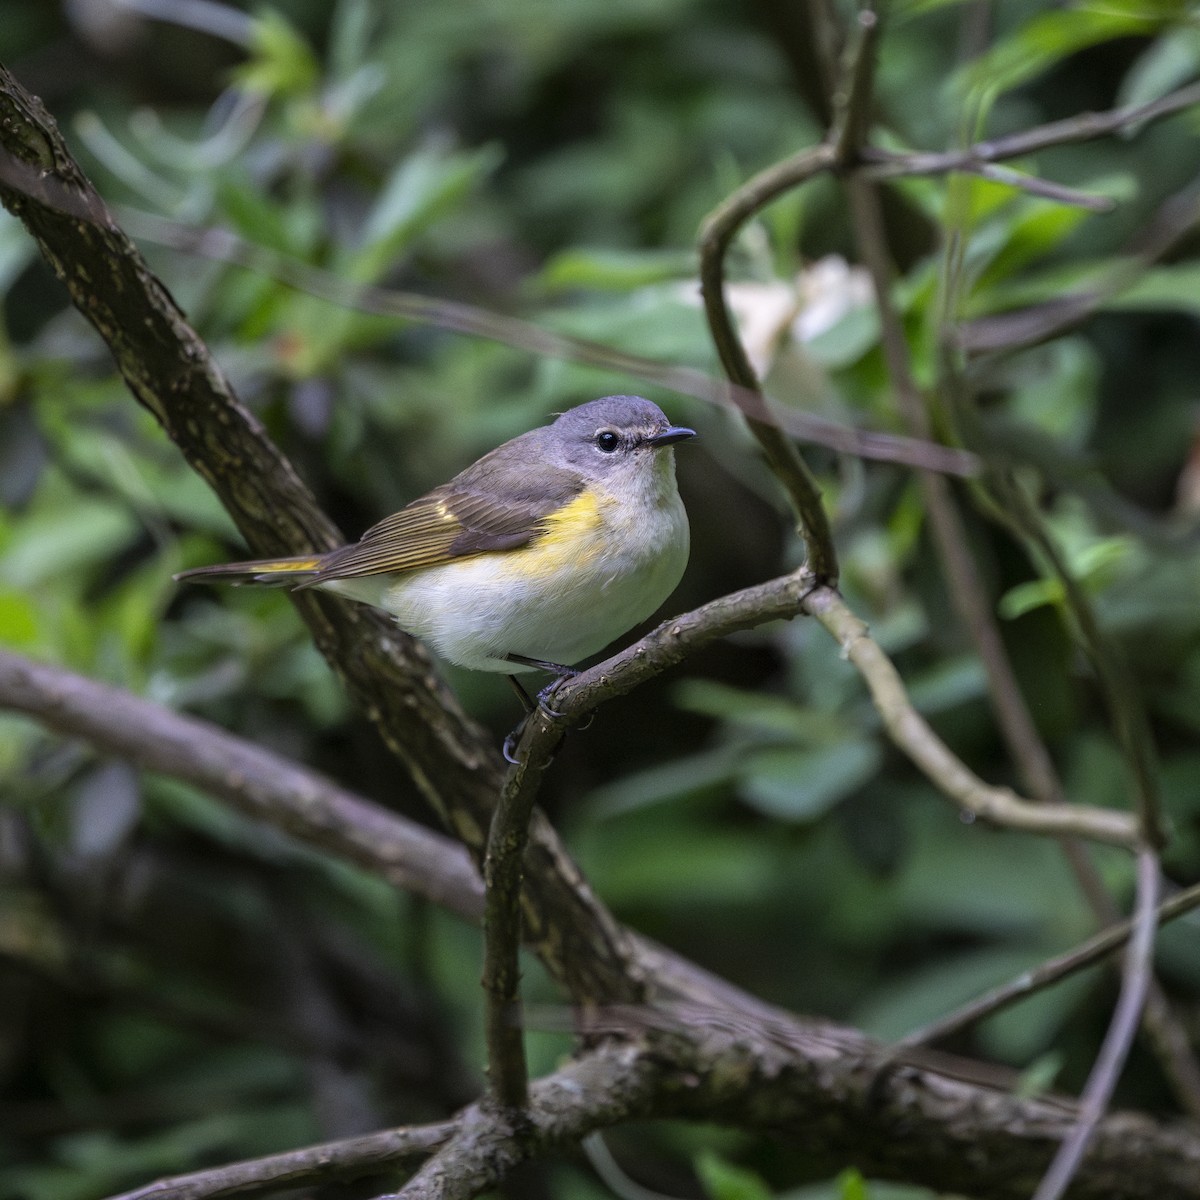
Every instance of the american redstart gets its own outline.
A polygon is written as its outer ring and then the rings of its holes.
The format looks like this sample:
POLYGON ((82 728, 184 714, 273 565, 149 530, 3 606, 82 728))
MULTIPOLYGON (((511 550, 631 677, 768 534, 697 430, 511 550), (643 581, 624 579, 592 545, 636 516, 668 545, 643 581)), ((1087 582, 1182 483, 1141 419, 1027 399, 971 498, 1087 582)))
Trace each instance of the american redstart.
POLYGON ((491 451, 453 478, 369 529, 358 542, 323 554, 218 565, 181 572, 175 579, 322 588, 386 610, 404 630, 428 642, 444 659, 469 669, 507 673, 529 705, 514 675, 535 668, 570 676, 572 664, 596 652, 652 613, 678 585, 689 556, 689 526, 675 480, 672 445, 695 436, 692 429, 673 426, 657 405, 637 396, 608 396, 561 413, 553 423, 522 434, 491 451))

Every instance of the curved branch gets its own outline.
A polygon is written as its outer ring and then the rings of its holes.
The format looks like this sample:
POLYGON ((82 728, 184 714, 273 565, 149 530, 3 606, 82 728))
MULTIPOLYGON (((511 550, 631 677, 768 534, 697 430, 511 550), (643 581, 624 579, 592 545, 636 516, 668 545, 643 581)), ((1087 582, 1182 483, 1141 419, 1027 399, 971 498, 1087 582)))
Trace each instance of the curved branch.
POLYGON ((1120 992, 1115 1009, 1099 1053, 1082 1091, 1078 1118, 1056 1153, 1034 1196, 1034 1200, 1060 1200, 1078 1171, 1089 1144, 1109 1103, 1132 1045, 1152 979, 1154 945, 1160 877, 1159 859, 1152 849, 1142 849, 1138 855, 1136 904, 1132 923, 1132 935, 1127 945, 1120 992))
POLYGON ((770 467, 783 484, 796 510, 806 547, 809 567, 821 582, 836 582, 838 561, 816 481, 791 441, 782 433, 763 396, 760 383, 741 342, 724 294, 724 261, 729 247, 741 226, 770 201, 836 165, 837 148, 823 143, 768 168, 742 186, 703 220, 699 236, 701 292, 711 333, 726 374, 739 389, 732 395, 764 451, 770 467))
POLYGON ((986 784, 949 750, 911 703, 897 670, 877 643, 869 635, 868 629, 833 589, 818 589, 805 601, 805 608, 836 638, 845 656, 861 673, 890 738, 938 788, 968 814, 1013 829, 1037 833, 1078 836, 1134 849, 1138 843, 1138 821, 1132 814, 1111 809, 1077 805, 1036 803, 1020 797, 1010 789, 986 784))

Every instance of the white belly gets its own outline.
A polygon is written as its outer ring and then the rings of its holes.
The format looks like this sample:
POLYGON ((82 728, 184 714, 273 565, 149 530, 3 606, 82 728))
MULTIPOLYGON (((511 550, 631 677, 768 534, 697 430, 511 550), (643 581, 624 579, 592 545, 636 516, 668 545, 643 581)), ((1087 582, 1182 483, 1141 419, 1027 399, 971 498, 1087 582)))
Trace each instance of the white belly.
POLYGON ((569 666, 591 655, 652 614, 676 587, 686 566, 689 549, 688 521, 676 492, 654 508, 641 508, 635 529, 620 529, 607 522, 572 544, 570 555, 560 551, 537 558, 535 549, 490 553, 396 576, 379 576, 330 583, 329 588, 379 606, 393 615, 400 627, 425 641, 448 661, 473 670, 515 673, 530 669, 506 660, 513 654, 569 666))

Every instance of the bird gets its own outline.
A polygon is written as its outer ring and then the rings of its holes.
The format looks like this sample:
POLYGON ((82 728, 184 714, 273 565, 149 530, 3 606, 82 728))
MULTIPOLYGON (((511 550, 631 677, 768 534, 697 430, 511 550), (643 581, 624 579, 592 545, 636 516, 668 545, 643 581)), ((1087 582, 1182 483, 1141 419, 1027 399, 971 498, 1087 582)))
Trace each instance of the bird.
POLYGON ((476 671, 506 673, 529 713, 535 707, 516 676, 540 668, 556 677, 539 695, 539 702, 562 680, 577 673, 575 666, 652 614, 676 588, 688 562, 690 535, 687 515, 676 484, 673 446, 697 436, 693 429, 673 425, 657 405, 637 395, 611 395, 565 410, 549 424, 528 431, 491 450, 454 477, 368 529, 358 541, 324 553, 202 566, 176 574, 178 581, 317 588, 379 608, 450 663, 476 671))

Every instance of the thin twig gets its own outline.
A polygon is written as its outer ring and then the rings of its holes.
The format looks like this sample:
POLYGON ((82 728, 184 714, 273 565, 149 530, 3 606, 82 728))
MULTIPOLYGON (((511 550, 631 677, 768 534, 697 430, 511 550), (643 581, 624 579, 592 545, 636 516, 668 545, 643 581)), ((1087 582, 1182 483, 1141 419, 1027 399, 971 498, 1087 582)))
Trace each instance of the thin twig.
POLYGON ((1095 212, 1110 212, 1116 208, 1116 201, 1109 197, 1087 192, 1035 176, 998 164, 981 163, 963 169, 979 177, 998 182, 1038 197, 1095 212))
MULTIPOLYGON (((664 362, 466 303, 350 281, 266 247, 246 241, 229 230, 189 225, 123 206, 119 209, 123 221, 138 237, 210 260, 230 264, 340 307, 487 339, 534 355, 570 361, 625 375, 723 407, 739 410, 761 403, 760 396, 694 368, 664 362)), ((916 442, 907 437, 858 428, 789 406, 774 406, 765 416, 793 438, 852 456, 968 476, 978 472, 976 456, 958 448, 916 442)))
POLYGON ((996 471, 989 474, 990 489, 995 497, 994 507, 996 518, 1006 523, 1028 545, 1062 587, 1064 600, 1081 645, 1091 662, 1119 744, 1133 776, 1135 802, 1145 842, 1160 848, 1166 839, 1158 787, 1153 738, 1147 714, 1120 649, 1102 632, 1090 601, 1067 564, 1054 539, 1019 483, 1006 472, 996 471))
POLYGON ((911 703, 897 670, 869 633, 867 628, 833 589, 816 589, 806 600, 804 606, 838 641, 843 653, 865 679, 882 722, 893 742, 965 813, 1010 828, 1031 832, 1074 835, 1132 848, 1137 844, 1138 822, 1130 813, 1088 806, 1039 804, 1022 798, 1009 789, 986 784, 946 747, 911 703))
MULTIPOLYGON (((1104 960, 1128 942, 1134 930, 1134 921, 1128 919, 1116 923, 1062 954, 1046 960, 1005 984, 999 985, 950 1013, 908 1033, 896 1043, 897 1047, 908 1048, 940 1041, 1086 968, 1104 960)), ((1200 885, 1194 885, 1159 905, 1156 915, 1156 926, 1161 927, 1200 907, 1200 885)))
POLYGON ((1078 1121, 1060 1147, 1034 1195, 1033 1200, 1060 1200, 1078 1170, 1088 1146, 1109 1103, 1137 1030, 1151 978, 1160 872, 1157 854, 1149 847, 1138 854, 1136 901, 1132 932, 1123 966, 1121 992, 1104 1041, 1082 1093, 1078 1121))
POLYGON ((875 10, 873 0, 869 0, 855 15, 853 31, 845 52, 833 98, 834 118, 827 140, 835 146, 836 166, 842 171, 857 164, 859 151, 866 142, 874 97, 874 81, 879 41, 882 33, 880 16, 875 10))
POLYGON ((784 436, 761 391, 761 386, 740 339, 724 294, 725 256, 737 232, 758 211, 780 195, 831 169, 836 160, 836 148, 824 143, 771 166, 740 187, 702 221, 699 237, 701 291, 712 338, 728 378, 741 389, 732 394, 764 451, 769 464, 788 494, 797 514, 810 568, 819 580, 833 582, 837 576, 837 557, 817 483, 791 441, 784 436))
POLYGON ((447 1143, 457 1128, 456 1122, 443 1122, 430 1125, 400 1128, 313 1145, 290 1151, 166 1178, 113 1197, 108 1200, 218 1200, 297 1185, 312 1187, 339 1179, 369 1174, 373 1170, 394 1169, 424 1158, 447 1143))
POLYGON ((1023 157, 1045 149, 1091 140, 1176 113, 1200 103, 1200 83, 1193 83, 1149 103, 1094 113, 1084 113, 1000 138, 978 142, 963 150, 904 154, 874 149, 863 151, 864 164, 860 173, 863 178, 880 181, 909 176, 929 175, 961 170, 970 171, 981 165, 1023 157))

